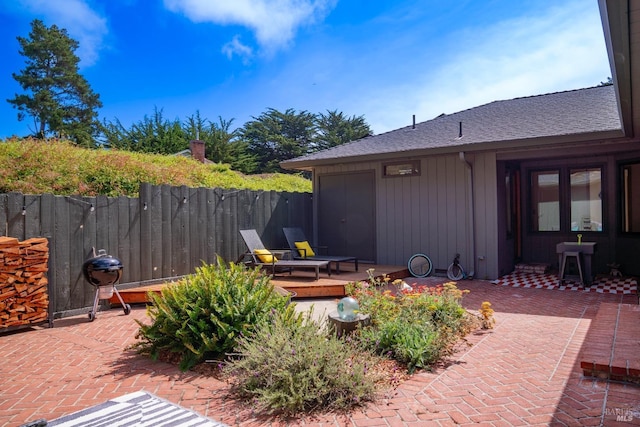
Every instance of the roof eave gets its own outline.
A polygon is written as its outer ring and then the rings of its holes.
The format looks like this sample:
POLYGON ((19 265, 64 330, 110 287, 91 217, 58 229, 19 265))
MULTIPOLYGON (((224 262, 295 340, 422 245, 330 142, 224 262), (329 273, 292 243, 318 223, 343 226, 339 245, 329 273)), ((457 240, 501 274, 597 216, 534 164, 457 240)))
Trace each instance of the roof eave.
POLYGON ((501 141, 493 141, 478 143, 461 144, 430 148, 355 156, 350 156, 311 160, 290 160, 279 163, 281 167, 288 170, 302 170, 309 171, 316 167, 332 165, 339 163, 349 163, 410 158, 465 152, 495 151, 537 147, 542 148, 550 146, 556 147, 566 144, 573 144, 579 142, 586 142, 607 140, 623 138, 625 136, 622 130, 607 131, 565 135, 537 138, 501 141))
POLYGON ((615 88, 619 114, 625 136, 633 138, 634 132, 633 119, 631 74, 629 5, 628 1, 614 0, 599 0, 599 5, 606 47, 612 74, 612 78, 615 88))

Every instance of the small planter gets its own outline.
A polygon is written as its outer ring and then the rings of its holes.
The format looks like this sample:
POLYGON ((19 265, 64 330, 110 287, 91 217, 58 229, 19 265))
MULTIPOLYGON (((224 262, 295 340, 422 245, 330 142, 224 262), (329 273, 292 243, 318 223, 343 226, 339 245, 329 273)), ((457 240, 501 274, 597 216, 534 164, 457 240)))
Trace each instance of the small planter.
POLYGON ((297 293, 293 291, 290 291, 278 286, 274 286, 274 291, 280 295, 285 296, 289 298, 289 302, 291 302, 291 299, 296 297, 297 293))
POLYGON ((352 332, 357 328, 367 326, 370 324, 370 316, 367 314, 358 313, 354 320, 346 320, 342 319, 337 311, 332 311, 328 316, 329 323, 331 327, 335 330, 337 336, 343 336, 344 334, 348 334, 352 332))

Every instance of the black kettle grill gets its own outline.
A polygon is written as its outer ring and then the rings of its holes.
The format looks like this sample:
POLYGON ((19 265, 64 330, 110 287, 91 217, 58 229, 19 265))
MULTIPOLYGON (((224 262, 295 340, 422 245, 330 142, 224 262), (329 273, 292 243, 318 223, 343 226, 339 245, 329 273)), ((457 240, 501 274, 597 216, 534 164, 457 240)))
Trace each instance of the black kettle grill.
POLYGON ((129 314, 131 310, 130 305, 125 304, 115 285, 121 279, 123 266, 120 260, 107 254, 105 250, 101 248, 96 256, 88 259, 83 263, 82 270, 84 277, 90 284, 96 288, 96 292, 92 309, 88 314, 90 321, 94 320, 96 315, 98 303, 100 299, 110 299, 115 292, 123 308, 125 315, 129 314))

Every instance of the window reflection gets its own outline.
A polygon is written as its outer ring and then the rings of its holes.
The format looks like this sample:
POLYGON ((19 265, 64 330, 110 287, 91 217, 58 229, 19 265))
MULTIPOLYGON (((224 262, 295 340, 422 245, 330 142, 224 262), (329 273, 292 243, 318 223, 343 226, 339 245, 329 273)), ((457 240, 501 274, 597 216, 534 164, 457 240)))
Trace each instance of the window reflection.
POLYGON ((601 170, 598 168, 590 169, 573 169, 570 171, 571 231, 602 231, 603 227, 602 210, 602 193, 601 170))
POLYGON ((532 214, 533 229, 536 231, 558 231, 560 227, 559 179, 559 171, 546 171, 544 172, 532 172, 532 204, 534 216, 532 214))

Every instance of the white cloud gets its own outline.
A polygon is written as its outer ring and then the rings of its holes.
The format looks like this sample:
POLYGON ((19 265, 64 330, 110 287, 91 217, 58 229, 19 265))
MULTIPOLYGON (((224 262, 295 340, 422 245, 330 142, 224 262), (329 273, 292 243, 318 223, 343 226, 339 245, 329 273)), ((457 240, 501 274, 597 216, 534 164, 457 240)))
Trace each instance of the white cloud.
POLYGON ((183 14, 194 22, 210 22, 223 25, 238 25, 247 27, 253 31, 258 42, 265 51, 270 52, 286 47, 293 39, 299 27, 310 24, 323 19, 334 6, 337 0, 194 0, 164 0, 165 6, 171 11, 183 14))
POLYGON ((253 55, 253 51, 250 46, 245 45, 240 41, 239 36, 236 35, 232 40, 223 46, 222 51, 229 59, 232 59, 234 55, 242 58, 244 63, 248 63, 253 55))
POLYGON ((81 60, 81 66, 90 66, 95 64, 99 57, 99 52, 103 46, 103 41, 108 32, 106 20, 96 12, 83 0, 18 0, 18 4, 36 16, 43 16, 45 25, 50 26, 54 24, 61 28, 66 29, 70 36, 80 44, 76 53, 81 60))
MULTIPOLYGON (((493 101, 594 86, 611 75, 597 5, 585 9, 583 2, 578 1, 560 8, 554 8, 544 15, 499 23, 491 28, 483 29, 477 28, 458 34, 459 53, 443 60, 440 65, 430 70, 426 67, 424 76, 412 80, 412 84, 395 84, 384 88, 376 95, 363 98, 361 93, 355 102, 365 107, 364 115, 377 134, 410 124, 412 114, 416 114, 418 121, 429 120, 442 113, 452 113, 493 101)), ((425 64, 433 59, 423 58, 425 64)))

